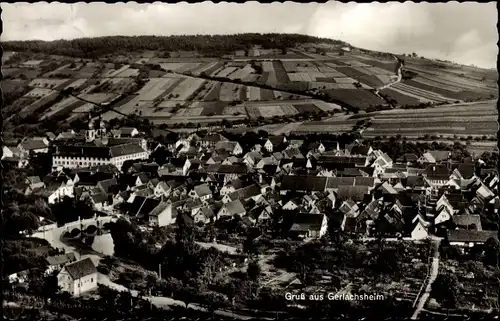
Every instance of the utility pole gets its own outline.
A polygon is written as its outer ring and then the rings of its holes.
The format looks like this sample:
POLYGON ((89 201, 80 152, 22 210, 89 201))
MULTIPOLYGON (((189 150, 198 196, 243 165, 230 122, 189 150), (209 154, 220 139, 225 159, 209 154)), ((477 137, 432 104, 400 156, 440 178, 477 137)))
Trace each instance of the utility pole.
POLYGON ((159 265, 159 277, 161 280, 161 262, 159 265))

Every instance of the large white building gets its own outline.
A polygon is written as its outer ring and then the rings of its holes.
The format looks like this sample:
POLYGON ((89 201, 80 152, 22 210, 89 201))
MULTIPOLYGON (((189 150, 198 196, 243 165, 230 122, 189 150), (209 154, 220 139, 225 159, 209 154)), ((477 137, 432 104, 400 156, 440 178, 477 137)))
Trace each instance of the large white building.
POLYGON ((68 292, 73 296, 79 296, 84 293, 90 291, 97 289, 98 285, 97 280, 98 272, 94 264, 90 258, 86 258, 69 264, 66 264, 57 276, 58 281, 61 291, 68 292))

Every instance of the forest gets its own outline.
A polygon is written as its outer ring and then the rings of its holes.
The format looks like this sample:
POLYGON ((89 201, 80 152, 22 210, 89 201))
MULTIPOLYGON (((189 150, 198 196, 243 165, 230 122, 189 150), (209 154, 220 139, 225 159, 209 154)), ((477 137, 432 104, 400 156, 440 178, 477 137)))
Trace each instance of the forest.
POLYGON ((260 46, 265 49, 277 48, 282 49, 293 47, 298 44, 313 43, 326 43, 334 45, 344 45, 342 41, 296 34, 263 34, 249 33, 247 34, 225 35, 194 35, 172 36, 114 36, 91 38, 83 38, 71 40, 60 40, 47 42, 43 41, 10 41, 2 43, 3 49, 7 51, 25 51, 86 58, 97 58, 109 54, 118 55, 122 53, 126 54, 132 52, 146 50, 170 52, 175 51, 195 51, 202 55, 217 56, 240 50, 247 50, 254 46, 260 46))

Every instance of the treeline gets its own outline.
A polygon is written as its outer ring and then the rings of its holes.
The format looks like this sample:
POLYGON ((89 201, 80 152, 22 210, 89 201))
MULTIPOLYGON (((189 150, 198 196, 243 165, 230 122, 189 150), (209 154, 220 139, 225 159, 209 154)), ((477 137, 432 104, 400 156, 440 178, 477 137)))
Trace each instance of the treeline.
POLYGON ((60 40, 48 42, 42 41, 17 41, 3 42, 2 45, 5 51, 27 51, 75 57, 98 58, 108 54, 118 55, 123 53, 127 54, 131 52, 144 50, 163 51, 194 51, 207 56, 217 56, 239 50, 247 50, 253 46, 260 46, 265 49, 275 48, 280 49, 286 49, 302 43, 317 43, 344 44, 340 41, 297 34, 265 34, 250 33, 246 34, 226 35, 196 35, 174 36, 114 36, 91 38, 83 38, 71 40, 60 40))

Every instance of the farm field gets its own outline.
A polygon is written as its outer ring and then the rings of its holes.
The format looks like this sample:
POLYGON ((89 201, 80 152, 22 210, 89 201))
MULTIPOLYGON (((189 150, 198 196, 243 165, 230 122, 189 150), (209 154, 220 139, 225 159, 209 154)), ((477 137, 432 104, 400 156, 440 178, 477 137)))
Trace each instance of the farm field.
POLYGON ((39 78, 32 80, 29 84, 30 87, 43 88, 60 89, 64 88, 67 84, 71 83, 73 81, 70 79, 54 79, 42 78, 39 78))
POLYGON ((240 85, 235 84, 231 83, 222 83, 221 87, 219 100, 222 101, 235 101, 240 100, 241 96, 240 92, 241 90, 245 90, 245 88, 240 85))
POLYGON ((498 129, 497 118, 498 113, 493 103, 482 103, 484 104, 458 105, 415 110, 393 110, 380 112, 372 117, 371 124, 363 133, 364 137, 387 136, 393 136, 400 135, 410 137, 420 137, 425 135, 436 136, 449 136, 468 137, 466 136, 479 137, 486 136, 488 137, 495 136, 498 129))
POLYGON ((85 102, 74 97, 69 97, 51 106, 41 118, 41 120, 49 118, 62 113, 69 113, 73 110, 85 104, 85 102))
POLYGON ((383 105, 387 103, 384 100, 375 95, 371 92, 367 90, 363 89, 334 89, 332 90, 327 90, 325 91, 329 96, 337 101, 342 102, 347 105, 363 109, 367 108, 374 105, 383 105))
POLYGON ((140 89, 138 93, 139 95, 139 99, 143 101, 151 101, 155 99, 167 90, 170 86, 172 84, 176 81, 176 78, 152 78, 144 87, 140 89))
POLYGON ((169 94, 173 95, 175 98, 175 100, 185 101, 186 100, 204 83, 204 79, 192 78, 185 78, 183 81, 178 84, 177 85, 169 94))

